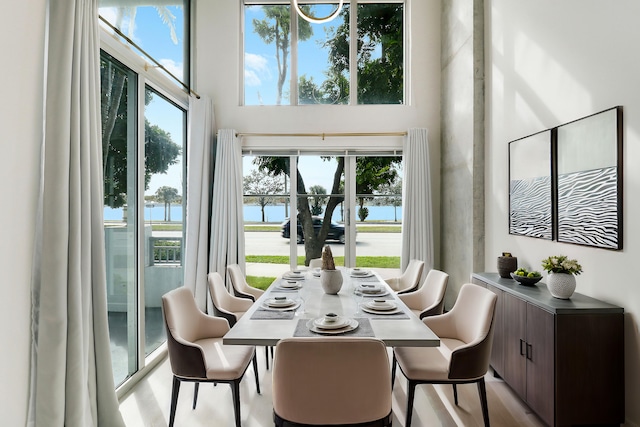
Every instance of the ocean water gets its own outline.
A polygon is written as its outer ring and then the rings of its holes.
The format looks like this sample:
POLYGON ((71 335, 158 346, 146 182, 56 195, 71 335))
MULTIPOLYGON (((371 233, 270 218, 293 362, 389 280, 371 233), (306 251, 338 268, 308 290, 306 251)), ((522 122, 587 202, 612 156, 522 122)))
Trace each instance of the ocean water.
MULTIPOLYGON (((384 206, 367 206, 369 213, 366 221, 392 221, 396 220, 400 221, 402 217, 402 207, 384 206)), ((265 222, 277 223, 283 222, 289 215, 289 207, 285 210, 284 205, 270 205, 265 207, 265 222)), ((144 207, 144 221, 156 221, 160 222, 165 221, 164 212, 164 206, 160 205, 152 208, 144 207)), ((244 204, 244 222, 261 222, 262 218, 260 206, 244 204)), ((122 208, 115 209, 107 207, 104 208, 104 220, 122 220, 124 212, 122 208)), ((171 220, 174 222, 179 222, 183 220, 183 210, 182 206, 171 205, 171 220)), ((337 222, 343 222, 343 213, 339 206, 334 211, 332 219, 337 222)))

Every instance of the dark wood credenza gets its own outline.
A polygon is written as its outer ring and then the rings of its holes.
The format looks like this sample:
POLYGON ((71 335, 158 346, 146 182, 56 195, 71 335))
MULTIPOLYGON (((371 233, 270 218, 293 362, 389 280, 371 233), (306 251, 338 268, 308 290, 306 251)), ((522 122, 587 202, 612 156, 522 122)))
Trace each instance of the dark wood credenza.
POLYGON ((485 287, 498 295, 496 307, 491 365, 495 373, 503 379, 544 422, 551 426, 584 425, 618 425, 624 422, 624 309, 575 292, 568 301, 552 297, 544 283, 540 282, 533 286, 520 285, 515 280, 502 278, 496 273, 472 273, 472 282, 485 287))

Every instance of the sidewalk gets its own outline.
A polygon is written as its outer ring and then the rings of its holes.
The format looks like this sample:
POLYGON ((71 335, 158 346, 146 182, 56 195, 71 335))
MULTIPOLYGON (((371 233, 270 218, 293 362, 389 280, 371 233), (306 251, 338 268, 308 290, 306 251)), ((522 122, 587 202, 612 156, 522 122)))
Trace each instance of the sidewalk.
MULTIPOLYGON (((289 265, 279 264, 248 263, 247 263, 246 266, 246 275, 250 276, 269 277, 276 277, 289 270, 289 265)), ((379 274, 384 279, 400 276, 400 269, 382 268, 372 268, 372 270, 379 274)), ((303 265, 300 269, 307 269, 303 265)))

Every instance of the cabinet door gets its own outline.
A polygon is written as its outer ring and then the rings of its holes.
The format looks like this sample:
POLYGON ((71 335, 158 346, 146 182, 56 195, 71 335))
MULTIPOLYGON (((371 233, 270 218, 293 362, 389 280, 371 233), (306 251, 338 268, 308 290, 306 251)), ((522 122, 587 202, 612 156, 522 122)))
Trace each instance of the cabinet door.
POLYGON ((526 342, 525 328, 526 322, 526 302, 505 292, 503 295, 503 327, 504 335, 503 340, 504 370, 502 377, 521 398, 526 401, 526 342))
POLYGON ((555 319, 554 315, 531 304, 527 304, 527 349, 526 353, 527 361, 526 401, 533 410, 549 425, 554 425, 555 382, 554 363, 554 323, 555 319))
POLYGON ((501 376, 503 375, 504 367, 504 335, 503 306, 502 308, 503 300, 503 296, 504 292, 496 287, 487 284, 487 289, 496 294, 497 298, 495 311, 493 328, 494 332, 493 338, 492 351, 490 363, 496 373, 501 376))

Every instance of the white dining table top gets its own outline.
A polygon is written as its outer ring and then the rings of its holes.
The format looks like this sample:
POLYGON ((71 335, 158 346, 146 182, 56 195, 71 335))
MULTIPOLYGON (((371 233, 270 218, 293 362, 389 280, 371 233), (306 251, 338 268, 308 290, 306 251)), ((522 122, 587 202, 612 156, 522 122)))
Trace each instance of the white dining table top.
MULTIPOLYGON (((293 337, 301 318, 307 320, 319 318, 330 312, 355 319, 364 318, 368 319, 375 338, 381 339, 389 347, 437 347, 440 343, 439 338, 406 306, 377 274, 367 279, 365 283, 376 284, 386 287, 389 293, 376 299, 393 300, 406 315, 394 318, 389 315, 372 315, 363 312, 362 305, 371 297, 359 297, 354 294, 354 288, 366 280, 351 277, 351 269, 341 268, 343 279, 342 287, 337 295, 329 295, 323 291, 319 277, 314 276, 312 270, 303 270, 304 278, 301 282, 302 288, 296 291, 282 290, 277 286, 287 280, 279 276, 269 288, 238 321, 223 338, 223 343, 227 345, 248 345, 275 346, 280 339, 293 337), (303 302, 303 306, 297 309, 291 319, 251 319, 256 310, 263 309, 264 302, 277 296, 283 296, 303 302)), ((337 336, 350 336, 348 334, 337 336)))

